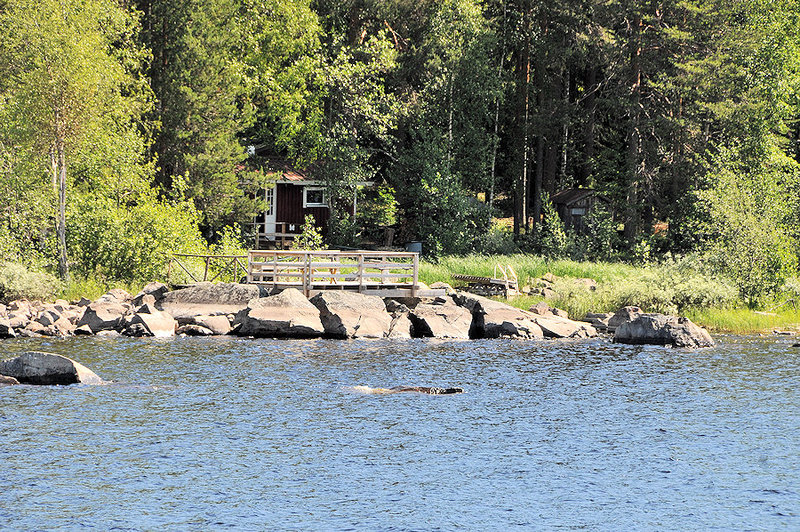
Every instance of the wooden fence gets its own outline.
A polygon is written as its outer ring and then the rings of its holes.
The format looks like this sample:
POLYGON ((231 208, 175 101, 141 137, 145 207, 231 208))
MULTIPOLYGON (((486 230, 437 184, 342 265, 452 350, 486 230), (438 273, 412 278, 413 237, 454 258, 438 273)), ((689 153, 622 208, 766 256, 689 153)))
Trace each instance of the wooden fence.
POLYGON ((265 285, 275 289, 294 287, 302 290, 307 297, 321 290, 351 290, 366 294, 390 297, 443 295, 445 291, 425 290, 423 294, 418 285, 418 254, 405 252, 333 251, 303 251, 253 250, 249 252, 247 282, 265 285))
POLYGON ((180 268, 194 282, 214 281, 218 279, 223 280, 228 280, 232 282, 237 282, 246 277, 248 272, 245 263, 248 257, 244 255, 213 255, 191 254, 171 254, 167 274, 167 279, 171 278, 174 263, 176 272, 180 268), (203 266, 203 272, 202 279, 187 263, 192 259, 200 259, 203 266), (215 271, 216 271, 210 279, 209 275, 215 271))

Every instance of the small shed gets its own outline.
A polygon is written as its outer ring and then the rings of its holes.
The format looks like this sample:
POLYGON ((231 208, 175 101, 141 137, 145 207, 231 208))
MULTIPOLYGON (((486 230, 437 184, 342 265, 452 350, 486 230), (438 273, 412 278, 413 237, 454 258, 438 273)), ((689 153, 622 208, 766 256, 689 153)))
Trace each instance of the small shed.
MULTIPOLYGON (((279 158, 270 158, 268 165, 267 176, 274 178, 274 185, 264 190, 267 210, 256 217, 255 223, 257 231, 256 249, 269 248, 286 249, 301 231, 306 215, 313 215, 317 226, 324 232, 330 215, 330 208, 324 182, 313 178, 313 170, 294 168, 287 160, 279 158)), ((355 215, 357 206, 355 195, 349 214, 355 215)), ((370 183, 359 183, 361 187, 370 183)))
POLYGON ((570 188, 562 191, 552 196, 551 200, 559 216, 567 229, 571 229, 579 234, 584 234, 587 228, 585 218, 591 210, 597 199, 596 192, 594 189, 582 188, 570 188))

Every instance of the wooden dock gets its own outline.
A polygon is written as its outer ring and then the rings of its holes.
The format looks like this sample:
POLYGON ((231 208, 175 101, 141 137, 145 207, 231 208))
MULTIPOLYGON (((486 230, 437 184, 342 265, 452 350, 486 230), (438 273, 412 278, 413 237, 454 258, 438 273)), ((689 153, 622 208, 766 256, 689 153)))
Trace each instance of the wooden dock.
POLYGON ((419 259, 417 253, 403 252, 337 251, 307 251, 251 250, 248 255, 248 265, 247 282, 267 286, 274 289, 282 289, 292 287, 300 289, 308 298, 323 290, 350 290, 369 295, 377 295, 383 297, 434 297, 446 294, 444 290, 420 289, 418 279, 419 259))
POLYGON ((507 298, 511 296, 519 295, 519 284, 517 275, 513 268, 509 265, 505 267, 501 265, 496 265, 494 271, 493 277, 486 277, 469 275, 457 274, 452 275, 453 279, 461 281, 467 282, 469 286, 467 290, 473 293, 487 296, 496 295, 501 295, 507 298))

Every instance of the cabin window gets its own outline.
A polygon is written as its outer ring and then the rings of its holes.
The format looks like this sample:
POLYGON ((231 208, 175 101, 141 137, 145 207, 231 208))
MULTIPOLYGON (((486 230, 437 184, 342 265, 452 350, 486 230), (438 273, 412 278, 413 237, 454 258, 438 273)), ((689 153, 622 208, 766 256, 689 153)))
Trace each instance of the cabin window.
POLYGON ((585 208, 571 208, 569 213, 573 216, 581 216, 586 215, 587 209, 585 208))
POLYGON ((303 204, 304 208, 309 207, 327 207, 326 195, 324 187, 305 187, 304 189, 303 204))

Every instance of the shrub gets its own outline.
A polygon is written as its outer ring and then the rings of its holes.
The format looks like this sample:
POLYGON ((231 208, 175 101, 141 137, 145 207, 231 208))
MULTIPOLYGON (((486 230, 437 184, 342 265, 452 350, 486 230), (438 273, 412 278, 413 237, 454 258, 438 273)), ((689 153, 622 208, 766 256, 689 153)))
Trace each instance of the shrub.
POLYGON ((301 232, 292 243, 292 250, 316 250, 323 249, 323 241, 322 234, 316 226, 314 215, 309 214, 305 216, 305 221, 301 228, 301 232))
POLYGON ((76 264, 77 273, 87 277, 96 276, 109 280, 137 281, 146 282, 163 277, 171 253, 204 253, 206 249, 197 227, 198 216, 194 208, 187 204, 176 205, 153 200, 131 205, 120 205, 109 199, 84 196, 77 199, 71 208, 68 224, 68 242, 69 256, 76 264))
POLYGON ((0 265, 0 300, 7 302, 24 298, 31 300, 52 300, 62 287, 60 281, 52 275, 44 272, 31 271, 25 266, 19 263, 5 262, 0 265))

